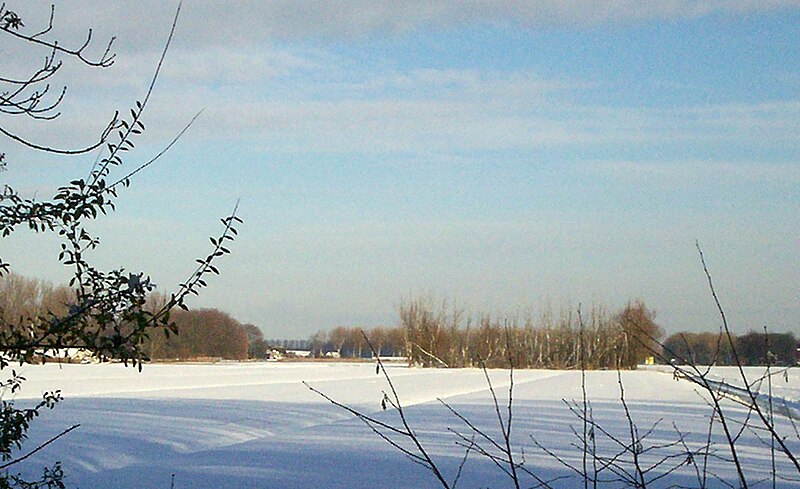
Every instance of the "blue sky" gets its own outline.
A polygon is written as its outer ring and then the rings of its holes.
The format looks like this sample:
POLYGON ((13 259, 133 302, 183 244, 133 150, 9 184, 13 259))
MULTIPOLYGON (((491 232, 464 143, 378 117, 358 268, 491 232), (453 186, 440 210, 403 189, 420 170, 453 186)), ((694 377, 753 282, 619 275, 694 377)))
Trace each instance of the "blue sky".
MULTIPOLYGON (((158 151, 199 109, 205 112, 174 149, 121 196, 118 214, 95 225, 105 244, 96 258, 102 265, 147 270, 166 291, 192 270, 192 256, 201 256, 217 222, 240 198, 241 235, 222 273, 193 305, 217 307, 263 328, 267 337, 299 337, 340 324, 368 326, 396 323, 396 306, 406 296, 427 294, 457 302, 473 312, 501 313, 600 304, 613 311, 630 299, 643 298, 667 331, 716 329, 718 322, 693 243, 700 240, 735 330, 768 327, 800 334, 800 235, 800 142, 800 2, 693 2, 669 0, 661 2, 368 2, 185 2, 174 43, 145 121, 148 130, 130 159, 131 166, 158 151)), ((61 121, 45 127, 22 126, 28 135, 70 146, 92 138, 116 108, 125 110, 146 86, 176 7, 166 2, 57 5, 56 20, 66 41, 92 26, 98 39, 117 34, 118 63, 106 71, 67 66, 63 82, 71 87, 61 121)), ((93 157, 64 161, 10 150, 11 168, 0 177, 25 191, 46 194, 61 181, 87 173, 93 157)), ((66 276, 54 259, 52 240, 22 233, 1 243, 3 256, 19 272, 58 281, 66 276)), ((39 60, 4 43, 0 48, 21 60, 39 60)), ((47 4, 34 3, 29 26, 47 4)))

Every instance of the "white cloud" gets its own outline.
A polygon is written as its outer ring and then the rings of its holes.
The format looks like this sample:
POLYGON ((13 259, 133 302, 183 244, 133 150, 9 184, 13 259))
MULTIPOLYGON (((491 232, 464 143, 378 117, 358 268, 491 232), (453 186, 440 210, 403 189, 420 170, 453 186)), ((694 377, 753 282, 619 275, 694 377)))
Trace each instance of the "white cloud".
MULTIPOLYGON (((355 1, 241 0, 233 3, 209 0, 183 4, 176 42, 185 46, 222 44, 241 45, 266 40, 295 40, 309 38, 337 39, 403 33, 422 28, 434 29, 473 24, 502 24, 533 28, 564 25, 582 27, 602 24, 635 23, 652 20, 669 20, 693 18, 711 15, 745 15, 756 12, 800 7, 798 0, 662 0, 655 2, 642 2, 638 0, 549 0, 529 1, 507 0, 444 0, 433 2, 426 0, 408 0, 399 2, 387 0, 355 1)), ((70 40, 80 40, 90 26, 98 40, 118 35, 125 50, 154 49, 163 43, 178 3, 159 0, 90 2, 83 0, 59 3, 56 7, 56 33, 70 40)), ((16 7, 33 28, 45 23, 49 14, 50 0, 35 0, 16 7)))
MULTIPOLYGON (((603 106, 578 102, 583 92, 595 90, 596 84, 580 80, 547 79, 528 71, 480 71, 476 69, 422 69, 369 71, 343 63, 323 53, 277 49, 250 56, 220 48, 172 55, 181 61, 167 66, 144 120, 149 129, 142 141, 171 139, 200 108, 206 111, 186 139, 222 142, 247 141, 274 152, 377 153, 440 154, 477 151, 531 151, 547 147, 580 147, 624 145, 635 148, 671 144, 687 147, 715 144, 748 144, 757 152, 759 148, 796 147, 800 124, 800 101, 786 101, 656 108, 603 106), (226 67, 218 78, 214 73, 214 60, 223 60, 226 67)), ((63 122, 23 130, 37 140, 85 142, 87 134, 97 134, 116 108, 125 111, 143 92, 149 75, 146 56, 136 56, 129 66, 121 60, 119 86, 113 81, 86 78, 88 86, 68 95, 63 122)))
POLYGON ((262 1, 237 1, 234 7, 216 2, 193 2, 185 7, 186 22, 193 27, 193 34, 208 40, 231 40, 239 42, 254 38, 295 39, 308 37, 349 38, 381 34, 401 33, 420 28, 444 28, 456 25, 480 23, 497 24, 515 24, 525 27, 543 27, 557 25, 587 26, 610 23, 691 18, 714 14, 730 14, 735 15, 798 6, 798 2, 791 0, 751 0, 729 1, 661 0, 657 2, 642 2, 638 0, 543 0, 536 1, 496 0, 439 1, 411 0, 400 2, 386 0, 333 2, 284 0, 262 1))
MULTIPOLYGON (((145 118, 150 133, 161 139, 174 135, 197 110, 207 109, 192 133, 213 141, 248 140, 278 151, 446 152, 457 147, 463 150, 524 150, 558 145, 753 142, 755 146, 778 143, 794 147, 800 128, 800 102, 669 108, 627 108, 580 104, 574 96, 598 87, 598 81, 549 79, 528 71, 495 72, 472 69, 407 69, 367 67, 324 51, 263 41, 311 36, 356 36, 477 22, 510 22, 525 26, 564 24, 578 25, 692 17, 714 13, 737 14, 800 5, 798 1, 710 1, 666 0, 659 2, 618 1, 462 2, 405 2, 399 5, 378 0, 371 2, 317 2, 243 1, 233 4, 197 1, 184 4, 177 37, 156 92, 156 101, 145 118)), ((33 139, 79 142, 98 132, 116 108, 124 111, 144 92, 169 26, 174 5, 146 0, 138 3, 105 2, 102 8, 78 2, 57 5, 56 22, 64 33, 80 38, 88 26, 94 26, 97 42, 119 33, 121 51, 116 65, 108 71, 71 67, 63 83, 75 80, 64 106, 65 123, 30 129, 33 139)), ((47 14, 47 2, 33 2, 33 18, 47 14)))

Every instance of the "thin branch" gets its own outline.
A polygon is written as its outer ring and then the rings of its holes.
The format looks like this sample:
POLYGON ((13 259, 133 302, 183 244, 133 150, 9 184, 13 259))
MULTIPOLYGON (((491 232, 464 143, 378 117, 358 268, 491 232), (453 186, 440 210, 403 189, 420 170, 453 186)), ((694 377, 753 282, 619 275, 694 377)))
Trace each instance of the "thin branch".
POLYGON ((72 431, 80 427, 80 424, 75 424, 43 443, 33 450, 25 455, 0 465, 0 471, 25 460, 67 434, 72 431))
POLYGON ((67 48, 61 45, 56 41, 49 41, 40 39, 41 36, 47 33, 52 29, 54 16, 54 6, 51 6, 51 13, 48 26, 43 30, 31 35, 23 34, 11 28, 4 28, 0 27, 1 31, 21 40, 47 47, 53 50, 76 58, 88 66, 105 68, 111 66, 114 62, 116 54, 111 54, 111 50, 116 37, 111 37, 102 55, 98 60, 94 60, 87 58, 84 54, 85 49, 91 44, 93 30, 89 29, 86 38, 83 43, 79 48, 67 48))

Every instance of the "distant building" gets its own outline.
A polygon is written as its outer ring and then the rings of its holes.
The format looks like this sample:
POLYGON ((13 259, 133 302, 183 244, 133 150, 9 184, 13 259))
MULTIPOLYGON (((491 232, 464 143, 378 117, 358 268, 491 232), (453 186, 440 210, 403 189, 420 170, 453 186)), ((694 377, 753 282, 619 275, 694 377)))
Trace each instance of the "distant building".
POLYGON ((311 355, 311 351, 309 350, 291 350, 287 349, 286 352, 286 357, 305 358, 310 357, 311 355))
POLYGON ((100 359, 95 356, 92 351, 86 349, 74 348, 65 348, 59 350, 51 351, 46 355, 39 354, 51 360, 62 361, 69 363, 80 363, 84 364, 89 363, 99 363, 100 359))

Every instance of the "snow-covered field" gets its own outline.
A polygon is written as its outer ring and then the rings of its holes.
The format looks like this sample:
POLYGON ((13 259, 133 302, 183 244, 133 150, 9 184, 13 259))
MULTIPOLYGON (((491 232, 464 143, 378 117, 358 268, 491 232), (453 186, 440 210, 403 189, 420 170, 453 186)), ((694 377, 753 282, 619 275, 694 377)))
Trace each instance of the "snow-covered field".
MULTIPOLYGON (((142 373, 119 365, 62 365, 26 366, 21 372, 28 380, 16 398, 22 404, 48 390, 61 389, 65 400, 32 424, 30 448, 74 424, 82 425, 11 470, 25 472, 61 460, 71 488, 169 488, 174 473, 174 488, 410 488, 437 487, 432 475, 383 441, 358 420, 307 389, 302 380, 345 404, 395 424, 396 413, 381 410, 382 391, 387 385, 372 364, 322 363, 234 363, 209 365, 146 365, 142 373)), ((451 429, 468 434, 466 426, 435 399, 440 397, 489 434, 499 435, 495 410, 482 370, 420 369, 388 366, 409 420, 449 479, 454 478, 464 453, 451 429)), ((569 446, 577 441, 571 430, 582 431, 581 423, 562 400, 581 400, 580 371, 515 371, 513 443, 524 450, 525 465, 544 480, 576 475, 535 445, 539 443, 572 464, 581 465, 581 452, 569 446)), ((642 448, 678 441, 678 429, 691 447, 704 442, 711 410, 689 382, 673 380, 672 374, 655 369, 622 373, 625 398, 641 435, 662 419, 646 438, 642 448)), ((630 437, 616 372, 603 371, 586 373, 586 383, 595 421, 623 441, 630 437)), ((769 449, 748 429, 737 442, 750 481, 756 487, 771 487, 769 449)), ((491 462, 473 453, 467 460, 458 488, 511 487, 501 471, 491 462)), ((789 400, 800 400, 800 374, 795 370, 775 379, 775 392, 789 400)), ((652 487, 675 485, 699 486, 693 466, 687 465, 652 487)), ((800 455, 800 442, 790 422, 782 416, 776 423, 796 453, 800 455)), ((712 457, 709 471, 736 484, 733 466, 712 457)), ((508 392, 508 371, 490 371, 494 387, 503 402, 508 392)), ((607 437, 597 432, 598 447, 610 456, 617 451, 607 437)), ((745 411, 733 402, 726 405, 732 420, 743 421, 745 411)), ((582 481, 575 478, 555 480, 553 487, 583 487, 582 481)), ((719 430, 715 428, 716 457, 728 457, 719 430)), ((797 478, 800 474, 778 458, 778 473, 797 478)), ((681 451, 681 446, 646 453, 656 458, 681 451)), ((799 487, 800 483, 778 480, 779 487, 799 487)), ((723 483, 709 478, 706 487, 726 487, 723 483)), ((733 372, 718 370, 721 379, 733 372)), ((653 479, 659 470, 646 474, 653 479)), ((528 487, 538 484, 531 478, 528 487)))

